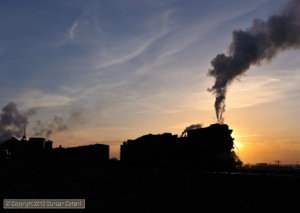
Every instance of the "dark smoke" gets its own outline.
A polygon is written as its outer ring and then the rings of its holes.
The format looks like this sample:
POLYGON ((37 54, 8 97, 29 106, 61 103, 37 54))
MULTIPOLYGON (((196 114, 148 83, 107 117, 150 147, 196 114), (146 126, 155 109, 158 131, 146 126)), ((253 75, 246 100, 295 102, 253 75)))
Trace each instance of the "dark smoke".
POLYGON ((55 115, 53 119, 50 123, 46 124, 43 124, 40 120, 36 121, 37 126, 33 129, 35 130, 34 136, 44 136, 47 138, 49 138, 52 133, 55 132, 60 132, 68 129, 66 122, 65 124, 63 118, 56 116, 55 115))
POLYGON ((219 123, 223 123, 223 114, 225 111, 225 103, 227 88, 232 82, 232 81, 241 76, 249 69, 251 65, 259 65, 264 61, 268 62, 276 56, 278 52, 292 49, 296 49, 300 47, 300 0, 292 0, 289 3, 279 15, 274 15, 270 17, 265 21, 258 19, 253 20, 252 26, 246 30, 235 30, 232 34, 232 41, 229 47, 229 51, 228 55, 223 54, 219 54, 210 62, 213 68, 208 71, 208 75, 215 78, 215 84, 207 90, 216 95, 215 104, 216 116, 219 123))
POLYGON ((19 137, 23 136, 25 128, 25 127, 28 123, 28 116, 32 115, 36 112, 35 111, 31 109, 29 111, 22 113, 19 111, 16 103, 11 102, 2 108, 0 122, 0 143, 4 142, 6 140, 11 138, 12 137, 19 137))
POLYGON ((190 130, 202 128, 202 124, 193 124, 185 128, 183 132, 182 131, 182 136, 188 131, 190 130))
POLYGON ((56 115, 55 115, 50 123, 45 124, 40 121, 41 120, 36 121, 36 125, 34 128, 34 132, 35 130, 34 136, 40 136, 48 138, 50 137, 52 133, 60 132, 68 130, 70 125, 74 123, 82 123, 83 121, 82 113, 82 109, 77 109, 71 111, 67 119, 65 121, 63 118, 56 115))

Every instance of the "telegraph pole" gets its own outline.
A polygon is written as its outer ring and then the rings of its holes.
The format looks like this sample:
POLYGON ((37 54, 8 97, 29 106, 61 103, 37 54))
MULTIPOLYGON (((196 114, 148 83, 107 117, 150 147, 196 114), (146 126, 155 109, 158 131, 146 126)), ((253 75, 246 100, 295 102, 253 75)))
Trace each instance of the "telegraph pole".
POLYGON ((278 167, 281 161, 277 160, 275 161, 277 165, 278 167))

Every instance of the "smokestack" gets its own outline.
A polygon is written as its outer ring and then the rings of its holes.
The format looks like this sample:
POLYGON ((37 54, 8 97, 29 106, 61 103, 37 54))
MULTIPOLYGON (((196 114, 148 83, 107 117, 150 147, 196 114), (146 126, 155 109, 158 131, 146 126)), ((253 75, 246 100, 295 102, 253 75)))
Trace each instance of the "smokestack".
POLYGON ((215 78, 215 84, 207 90, 213 93, 216 97, 214 106, 218 123, 223 123, 223 114, 225 111, 225 104, 227 88, 236 78, 244 74, 251 66, 260 64, 265 61, 269 62, 276 56, 278 52, 292 49, 296 49, 300 47, 300 0, 292 0, 286 6, 279 15, 275 15, 271 16, 265 21, 258 19, 253 20, 251 27, 246 30, 235 30, 232 34, 232 41, 229 47, 228 55, 222 54, 218 54, 211 62, 212 68, 208 70, 208 75, 215 78))
POLYGON ((24 133, 22 137, 22 140, 25 141, 26 139, 26 122, 24 128, 24 133))

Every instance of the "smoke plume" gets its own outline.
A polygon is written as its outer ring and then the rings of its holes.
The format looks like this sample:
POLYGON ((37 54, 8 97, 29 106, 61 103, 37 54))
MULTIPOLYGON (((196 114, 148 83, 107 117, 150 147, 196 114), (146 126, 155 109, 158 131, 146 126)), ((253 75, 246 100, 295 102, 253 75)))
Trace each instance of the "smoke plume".
POLYGON ((71 111, 67 119, 65 121, 63 118, 56 115, 53 117, 52 121, 46 124, 45 124, 41 121, 40 120, 36 121, 36 125, 34 128, 34 132, 35 130, 34 136, 40 136, 48 138, 50 137, 52 133, 60 132, 68 130, 70 125, 74 123, 83 123, 82 109, 75 109, 71 111))
POLYGON ((68 129, 67 125, 64 121, 63 118, 56 116, 55 115, 53 119, 51 122, 47 124, 43 124, 40 120, 36 121, 37 127, 34 128, 35 132, 34 136, 44 136, 47 138, 49 138, 52 133, 55 132, 60 132, 68 129))
POLYGON ((193 124, 185 128, 183 132, 182 131, 182 136, 188 131, 190 130, 202 128, 202 124, 193 124))
POLYGON ((32 109, 26 112, 22 113, 18 110, 18 107, 16 103, 11 102, 2 108, 0 116, 0 143, 4 142, 5 140, 9 139, 14 136, 15 137, 19 137, 23 136, 25 128, 28 122, 28 117, 36 112, 33 110, 32 109))
POLYGON ((246 30, 235 30, 232 34, 232 41, 229 47, 229 51, 227 55, 223 54, 218 54, 211 62, 212 68, 208 70, 208 75, 215 78, 215 84, 207 90, 216 96, 215 105, 216 116, 219 123, 223 123, 223 114, 225 111, 225 100, 228 86, 232 83, 232 81, 244 74, 249 69, 251 65, 259 65, 265 61, 270 62, 277 54, 279 52, 292 49, 296 49, 300 47, 300 0, 291 0, 282 11, 280 14, 271 16, 265 21, 258 19, 253 20, 251 27, 246 30))

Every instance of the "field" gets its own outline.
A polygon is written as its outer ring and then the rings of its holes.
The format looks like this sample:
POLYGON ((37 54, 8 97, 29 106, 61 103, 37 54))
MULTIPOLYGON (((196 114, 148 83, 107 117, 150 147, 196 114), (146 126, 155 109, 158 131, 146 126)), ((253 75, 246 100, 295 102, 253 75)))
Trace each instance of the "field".
MULTIPOLYGON (((247 212, 251 211, 269 212, 282 209, 286 212, 299 208, 300 178, 297 174, 275 173, 277 174, 248 172, 226 173, 203 172, 194 170, 172 169, 153 169, 129 168, 118 164, 98 165, 83 164, 79 165, 65 164, 28 164, 24 163, 1 164, 1 199, 36 199, 40 198, 47 199, 85 199, 85 210, 42 210, 42 212, 138 212, 214 212, 247 212)), ((32 210, 27 209, 17 212, 37 212, 36 208, 32 210)), ((14 210, 5 210, 15 212, 14 210)))

